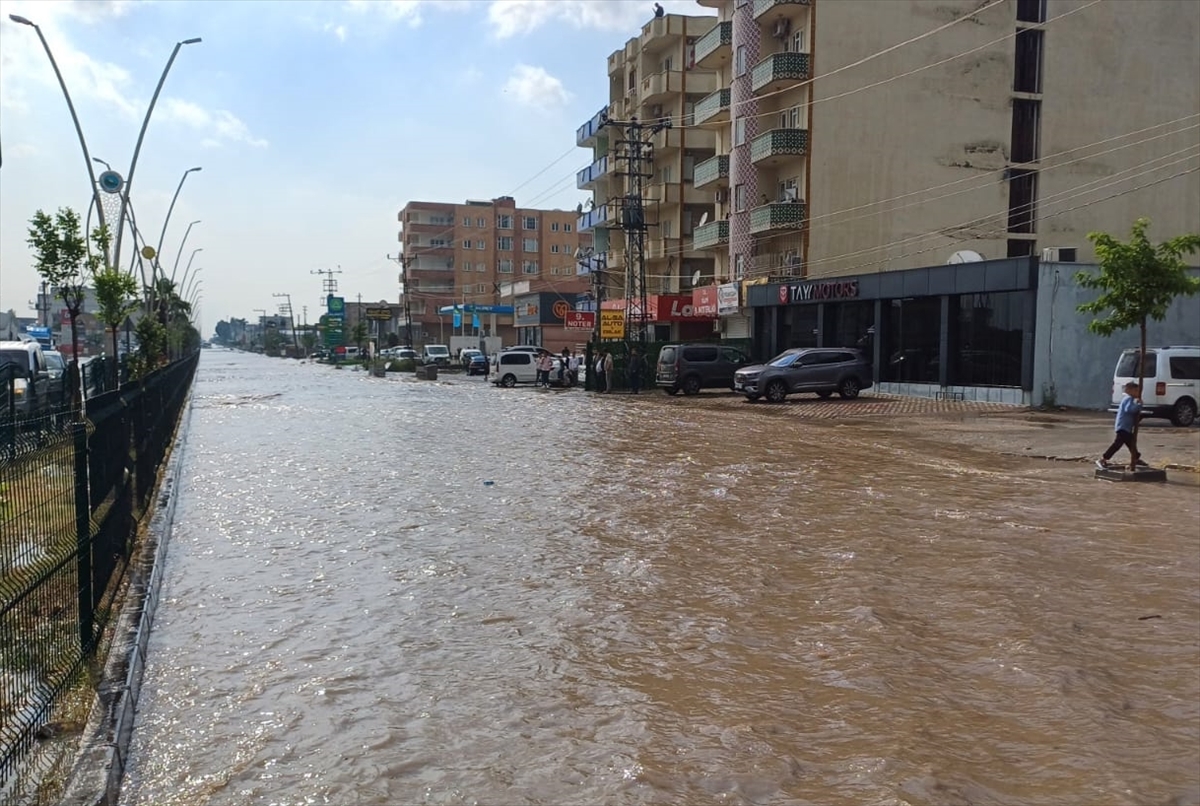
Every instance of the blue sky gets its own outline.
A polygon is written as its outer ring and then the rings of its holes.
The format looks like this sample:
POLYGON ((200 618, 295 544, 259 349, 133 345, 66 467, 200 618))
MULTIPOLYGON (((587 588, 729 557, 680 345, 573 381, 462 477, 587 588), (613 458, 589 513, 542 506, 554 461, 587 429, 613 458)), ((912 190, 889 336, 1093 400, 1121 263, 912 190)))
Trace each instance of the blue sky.
MULTIPOLYGON (((188 237, 179 272, 195 247, 204 333, 221 319, 276 308, 273 293, 289 292, 314 320, 321 284, 311 270, 341 267, 341 292, 371 301, 396 298, 397 266, 385 257, 398 251, 396 213, 411 198, 452 202, 514 193, 519 205, 572 209, 585 195, 574 188, 574 171, 590 162, 584 149, 571 153, 575 129, 603 105, 607 96, 606 56, 636 34, 652 13, 652 3, 633 0, 351 0, 347 2, 217 2, 0 0, 0 309, 26 315, 38 281, 25 240, 28 220, 36 210, 70 206, 85 212, 91 196, 83 159, 63 97, 34 30, 9 21, 8 14, 20 14, 39 24, 64 74, 92 153, 126 175, 142 117, 174 42, 200 36, 204 42, 181 49, 158 102, 136 170, 131 198, 141 231, 155 244, 182 171, 203 166, 187 179, 166 233, 163 262, 171 267, 189 221, 199 220, 188 237)), ((703 14, 708 11, 687 0, 660 0, 669 12, 703 14)))

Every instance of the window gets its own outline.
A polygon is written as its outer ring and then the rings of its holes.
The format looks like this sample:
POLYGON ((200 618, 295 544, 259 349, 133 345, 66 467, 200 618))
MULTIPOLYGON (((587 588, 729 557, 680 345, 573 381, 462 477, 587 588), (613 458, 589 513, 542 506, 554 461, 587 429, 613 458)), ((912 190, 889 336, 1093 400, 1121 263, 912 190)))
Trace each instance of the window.
POLYGON ((559 253, 559 248, 558 244, 552 244, 551 248, 551 252, 555 254, 559 253))
POLYGON ((535 238, 526 238, 522 240, 522 249, 526 252, 534 252, 538 251, 538 240, 535 238))
POLYGON ((497 238, 497 248, 502 251, 511 251, 513 248, 513 238, 509 236, 501 236, 497 238))
POLYGON ((484 240, 476 240, 476 249, 480 250, 484 250, 486 248, 484 240))
POLYGON ((740 254, 735 255, 734 270, 734 280, 741 280, 745 278, 744 256, 740 254))
POLYGON ((735 211, 740 212, 744 211, 745 207, 745 185, 739 184, 735 186, 734 197, 735 211))
POLYGON ((563 231, 566 232, 571 232, 572 230, 572 224, 566 222, 563 226, 563 231))
MULTIPOLYGON (((1019 387, 1021 383, 1023 325, 1025 292, 1001 292, 1001 293, 961 295, 951 301, 950 337, 947 381, 950 385, 1019 387)), ((936 371, 936 355, 932 362, 936 371)))
POLYGON ((558 222, 552 222, 551 225, 551 231, 555 232, 559 232, 560 226, 558 222))
POLYGON ((806 52, 806 28, 801 28, 793 33, 790 42, 785 42, 785 52, 789 50, 796 53, 801 53, 806 52))
POLYGON ((502 259, 498 261, 497 272, 505 274, 511 274, 513 271, 513 261, 510 259, 502 259))
POLYGON ((449 241, 445 239, 441 238, 431 238, 430 243, 431 248, 446 247, 451 245, 449 241))
POLYGON ((800 123, 803 119, 801 115, 801 106, 796 106, 780 112, 780 128, 789 129, 800 129, 804 127, 800 123))
POLYGON ((661 232, 663 238, 673 238, 673 220, 667 219, 661 223, 661 232))
POLYGON ((476 225, 479 229, 485 227, 485 219, 481 217, 476 219, 476 225))
POLYGON ((461 224, 465 227, 471 227, 472 219, 468 216, 464 216, 461 224))
POLYGON ((1046 21, 1046 0, 1017 0, 1016 19, 1021 22, 1042 23, 1046 21))
POLYGON ((936 297, 884 300, 883 312, 880 373, 882 380, 894 382, 937 383, 939 375, 938 366, 941 332, 941 299, 936 297))
POLYGON ((497 227, 501 229, 513 229, 512 217, 511 215, 497 215, 497 227))
POLYGON ((1033 162, 1039 160, 1040 111, 1041 101, 1021 98, 1013 98, 1012 103, 1011 153, 1011 161, 1015 163, 1033 162))
POLYGON ((537 261, 523 261, 523 274, 536 275, 539 271, 537 261))
POLYGON ((525 216, 523 219, 523 229, 528 230, 537 230, 537 221, 536 217, 530 216, 525 216))
POLYGON ((661 169, 659 174, 661 183, 671 183, 673 180, 673 166, 667 165, 661 169))
POLYGON ((673 66, 673 62, 672 58, 669 54, 661 63, 661 68, 662 72, 667 72, 671 71, 673 66))
POLYGON ((1200 357, 1190 356, 1169 356, 1169 365, 1171 378, 1176 379, 1195 380, 1200 379, 1200 357))
POLYGON ((472 263, 468 262, 464 262, 461 267, 462 272, 472 272, 472 263))
POLYGON ((462 243, 462 248, 466 249, 470 249, 472 246, 472 241, 469 239, 465 239, 462 243))
POLYGON ((1018 31, 1015 38, 1014 91, 1026 93, 1040 93, 1042 89, 1041 73, 1043 56, 1044 31, 1037 29, 1023 29, 1018 31))
POLYGON ((744 144, 746 139, 746 122, 744 117, 740 117, 736 119, 734 129, 734 145, 739 146, 744 144))
POLYGON ((873 355, 871 340, 874 327, 874 302, 868 301, 825 304, 824 341, 827 346, 846 347, 856 347, 862 350, 866 359, 871 360, 873 355))
POLYGON ((735 65, 735 76, 742 76, 746 71, 746 61, 747 57, 745 45, 741 45, 736 48, 735 65))
POLYGON ((499 363, 502 365, 527 365, 533 362, 531 360, 532 357, 530 353, 522 351, 514 353, 510 352, 506 353, 502 353, 499 357, 499 363))
POLYGON ((480 284, 476 284, 475 289, 477 294, 485 294, 487 290, 487 285, 483 283, 478 283, 480 284))

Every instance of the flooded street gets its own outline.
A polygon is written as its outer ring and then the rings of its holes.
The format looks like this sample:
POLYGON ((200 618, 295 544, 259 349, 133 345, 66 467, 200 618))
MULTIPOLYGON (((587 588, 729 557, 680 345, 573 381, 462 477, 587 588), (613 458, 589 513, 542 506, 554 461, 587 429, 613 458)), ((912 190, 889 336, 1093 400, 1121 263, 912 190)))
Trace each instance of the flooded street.
POLYGON ((1037 464, 907 441, 863 418, 804 421, 771 416, 765 403, 732 413, 656 393, 639 397, 494 389, 478 377, 429 383, 213 350, 202 355, 187 435, 179 503, 122 803, 128 806, 435 804, 908 804, 915 805, 1200 804, 1200 499, 1193 486, 1100 484, 1081 466, 1037 464))

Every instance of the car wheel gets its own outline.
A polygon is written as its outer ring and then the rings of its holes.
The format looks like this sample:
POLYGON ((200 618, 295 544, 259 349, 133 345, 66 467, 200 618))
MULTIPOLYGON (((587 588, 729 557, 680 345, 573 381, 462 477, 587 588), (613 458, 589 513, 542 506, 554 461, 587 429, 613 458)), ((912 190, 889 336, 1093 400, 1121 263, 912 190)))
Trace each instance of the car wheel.
POLYGON ((683 388, 684 394, 690 396, 698 394, 701 389, 701 383, 699 378, 695 376, 691 376, 686 378, 683 384, 683 388))
POLYGON ((516 384, 516 376, 510 373, 504 376, 501 380, 501 385, 507 388, 513 388, 516 384))
POLYGON ((667 387, 663 387, 663 391, 668 395, 674 396, 678 394, 679 388, 675 386, 671 386, 667 387))
POLYGON ((787 388, 785 382, 776 380, 769 383, 764 390, 767 400, 773 403, 780 403, 784 401, 787 396, 787 388))
POLYGON ((854 399, 858 397, 860 389, 860 384, 856 378, 851 377, 843 380, 838 390, 839 394, 842 399, 854 399))
POLYGON ((1184 427, 1190 427, 1195 421, 1197 413, 1197 406, 1195 402, 1189 398, 1182 398, 1177 401, 1172 410, 1171 417, 1171 421, 1175 426, 1184 427))
POLYGON ((831 391, 821 391, 817 393, 818 397, 822 399, 827 399, 831 397, 832 393, 831 391))

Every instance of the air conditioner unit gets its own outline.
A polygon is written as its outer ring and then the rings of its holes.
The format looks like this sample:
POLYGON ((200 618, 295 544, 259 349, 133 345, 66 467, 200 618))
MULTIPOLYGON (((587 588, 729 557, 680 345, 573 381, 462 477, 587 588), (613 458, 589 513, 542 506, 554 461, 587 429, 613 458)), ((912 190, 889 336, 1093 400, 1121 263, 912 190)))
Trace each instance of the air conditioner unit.
POLYGON ((1047 247, 1042 250, 1041 260, 1047 262, 1054 262, 1073 263, 1077 261, 1077 249, 1074 247, 1047 247))
POLYGON ((728 200, 728 189, 718 189, 715 194, 715 199, 717 203, 726 203, 728 200))

